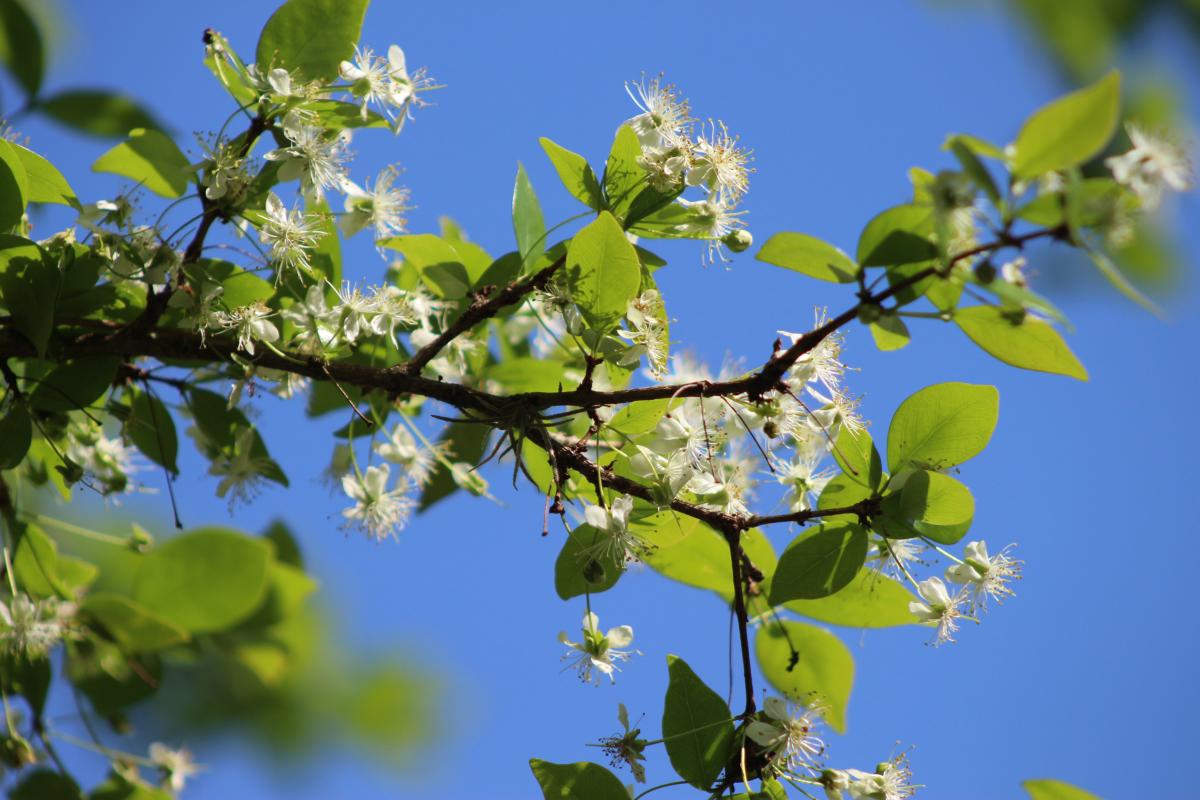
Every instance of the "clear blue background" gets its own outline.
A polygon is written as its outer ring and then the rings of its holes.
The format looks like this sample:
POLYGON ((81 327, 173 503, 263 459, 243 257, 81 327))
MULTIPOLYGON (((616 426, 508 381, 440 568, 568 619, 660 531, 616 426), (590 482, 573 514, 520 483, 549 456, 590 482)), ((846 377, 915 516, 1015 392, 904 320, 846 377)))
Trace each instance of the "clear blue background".
MULTIPOLYGON (((1170 321, 1159 322, 1088 279, 1085 267, 1034 251, 1029 262, 1078 328, 1069 341, 1093 374, 1090 383, 1015 371, 989 359, 952 328, 935 322, 915 326, 916 342, 899 353, 879 354, 863 329, 850 330, 846 360, 862 370, 848 377, 880 433, 896 403, 923 385, 947 379, 995 383, 1002 389, 1002 422, 991 447, 963 471, 979 502, 974 532, 996 546, 1018 540, 1027 571, 1016 596, 947 648, 929 648, 924 630, 842 631, 859 667, 845 736, 830 736, 830 764, 866 768, 906 747, 926 798, 1011 798, 1023 778, 1055 775, 1112 798, 1197 797, 1193 767, 1198 700, 1193 543, 1197 312, 1191 275, 1169 296, 1170 321)), ((438 215, 449 214, 493 254, 511 249, 509 202, 516 161, 524 161, 551 221, 575 212, 536 143, 544 135, 600 161, 618 124, 633 113, 621 82, 662 69, 692 100, 697 116, 723 118, 757 157, 747 217, 759 243, 778 230, 802 230, 851 249, 866 218, 909 195, 907 168, 950 166, 939 146, 946 133, 964 131, 1008 142, 1027 113, 1065 88, 1027 33, 997 10, 916 3, 377 3, 368 14, 364 41, 381 51, 394 42, 447 86, 397 140, 383 133, 356 138, 360 177, 397 160, 418 204, 410 229, 435 230, 438 215)), ((560 670, 557 630, 577 631, 582 601, 563 603, 554 595, 551 572, 559 541, 540 537, 542 501, 535 491, 505 492, 503 473, 493 474, 505 507, 459 498, 416 520, 398 541, 378 546, 337 531, 341 501, 316 484, 331 445, 326 426, 303 422, 298 405, 257 398, 268 443, 292 476, 293 491, 269 491, 232 520, 249 531, 280 515, 298 532, 344 642, 364 652, 398 653, 440 676, 443 717, 421 757, 401 771, 336 749, 279 770, 246 740, 193 743, 208 770, 185 792, 187 798, 532 798, 538 793, 525 762, 531 755, 560 762, 600 757, 583 743, 615 731, 618 700, 656 733, 669 645, 718 689, 727 685, 727 616, 716 598, 638 572, 595 601, 603 625, 631 623, 644 656, 630 662, 614 687, 588 688, 560 670)), ((49 78, 50 86, 117 85, 155 110, 188 145, 191 131, 216 130, 231 104, 201 64, 203 28, 223 31, 248 60, 273 2, 82 2, 60 3, 68 22, 49 78)), ((815 306, 846 307, 851 294, 739 256, 730 268, 702 268, 696 246, 657 247, 673 261, 660 280, 674 323, 671 334, 715 365, 728 353, 755 364, 765 358, 777 328, 804 329, 815 306)), ((107 145, 28 119, 17 126, 64 170, 84 200, 112 196, 118 184, 87 169, 107 145)), ((202 463, 191 454, 178 487, 187 524, 231 522, 202 463)), ((1197 98, 1196 59, 1165 25, 1141 43, 1197 98)), ((349 275, 377 280, 383 265, 368 245, 350 250, 349 275)), ((1178 228, 1196 225, 1197 200, 1191 197, 1171 208, 1178 228)), ((166 519, 165 499, 132 505, 166 519)), ((1186 235, 1184 251, 1195 253, 1195 232, 1186 235)), ((692 797, 666 789, 653 798, 692 797)), ((651 776, 671 780, 660 761, 651 776)))

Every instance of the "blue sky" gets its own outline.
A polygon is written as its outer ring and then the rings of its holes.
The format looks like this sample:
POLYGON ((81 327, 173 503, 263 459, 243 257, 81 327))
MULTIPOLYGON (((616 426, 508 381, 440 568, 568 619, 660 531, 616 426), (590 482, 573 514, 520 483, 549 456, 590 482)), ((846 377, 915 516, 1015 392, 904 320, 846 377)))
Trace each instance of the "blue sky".
MULTIPOLYGON (((929 648, 924 630, 841 631, 859 666, 845 736, 830 735, 831 764, 866 768, 907 747, 924 798, 1017 798, 1022 778, 1053 776, 1076 782, 1108 798, 1193 797, 1191 729, 1200 707, 1193 667, 1198 650, 1186 564, 1197 437, 1187 413, 1197 388, 1194 350, 1200 325, 1190 267, 1167 299, 1169 321, 1158 321, 1088 279, 1068 285, 1055 271, 1084 279, 1084 268, 1033 250, 1029 261, 1077 327, 1068 340, 1092 373, 1090 383, 1017 371, 989 359, 952 328, 934 322, 914 327, 915 343, 898 353, 878 354, 864 329, 849 331, 846 361, 862 370, 848 379, 880 432, 899 401, 924 385, 946 380, 992 383, 1001 388, 1001 424, 989 449, 962 471, 978 503, 973 533, 998 546, 1016 540, 1027 567, 1017 595, 949 647, 929 648)), ((1035 43, 998 11, 930 3, 781 3, 739 7, 731 4, 401 3, 378 0, 368 14, 364 41, 379 50, 394 42, 447 86, 397 140, 384 133, 356 138, 357 161, 369 171, 399 161, 418 205, 410 229, 430 232, 447 213, 495 255, 511 248, 510 199, 516 161, 524 162, 550 221, 576 212, 536 144, 545 135, 599 162, 617 125, 633 112, 621 82, 661 70, 691 98, 696 114, 722 118, 756 157, 747 217, 759 243, 778 230, 801 230, 851 249, 865 220, 909 195, 907 168, 950 166, 939 146, 947 132, 966 132, 1008 142, 1027 113, 1064 89, 1035 43)), ((615 731, 618 700, 656 733, 669 651, 684 657, 712 686, 725 686, 727 617, 716 598, 639 572, 596 601, 602 624, 630 623, 644 655, 630 662, 614 687, 591 689, 560 670, 558 630, 577 630, 583 602, 562 603, 553 591, 552 570, 559 543, 540 538, 542 499, 533 491, 500 491, 503 507, 459 498, 416 520, 398 541, 379 546, 337 531, 340 502, 315 484, 330 452, 329 425, 303 423, 299 407, 258 399, 266 440, 292 477, 293 491, 270 491, 231 518, 197 457, 185 458, 180 502, 187 524, 235 524, 251 531, 282 515, 299 535, 343 643, 365 652, 400 654, 440 676, 443 723, 417 768, 400 772, 341 751, 278 771, 247 742, 227 740, 194 748, 210 768, 184 795, 192 800, 231 797, 529 798, 537 794, 526 760, 574 761, 600 755, 583 744, 615 731)), ((167 3, 129 0, 119 5, 59 0, 70 21, 51 71, 50 86, 119 86, 154 109, 187 145, 192 131, 215 130, 232 107, 201 63, 203 28, 219 29, 248 58, 273 2, 167 3)), ((778 328, 803 329, 818 305, 836 312, 852 302, 850 293, 739 256, 729 268, 702 268, 697 246, 655 247, 672 261, 660 275, 675 338, 715 365, 727 354, 761 362, 778 328)), ((108 145, 30 120, 19 125, 36 149, 59 165, 85 200, 111 196, 118 184, 87 169, 108 145)), ((1197 61, 1166 29, 1147 42, 1181 83, 1197 61)), ((347 251, 350 277, 378 280, 383 264, 367 244, 347 251)), ((1168 210, 1194 255, 1197 199, 1190 196, 1168 210)), ((164 500, 132 505, 166 520, 164 500)), ((1184 97, 1196 109, 1199 84, 1184 97)), ((693 796, 664 789, 654 798, 693 796)))

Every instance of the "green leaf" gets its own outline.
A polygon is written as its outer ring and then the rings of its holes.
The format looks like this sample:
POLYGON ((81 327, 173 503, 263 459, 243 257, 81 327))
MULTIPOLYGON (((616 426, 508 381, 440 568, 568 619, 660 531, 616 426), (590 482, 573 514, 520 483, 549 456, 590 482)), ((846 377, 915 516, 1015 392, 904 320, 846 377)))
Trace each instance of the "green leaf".
POLYGON ((25 524, 13 558, 13 569, 18 583, 24 591, 32 596, 41 598, 58 597, 71 600, 74 596, 60 579, 58 573, 58 549, 56 543, 39 527, 33 524, 25 524))
POLYGON ((270 299, 275 291, 271 283, 259 276, 227 261, 211 259, 202 259, 184 266, 184 271, 193 286, 199 286, 203 280, 219 284, 223 288, 219 299, 227 309, 231 310, 270 299))
POLYGON ((1001 195, 992 176, 973 149, 959 137, 950 137, 944 146, 951 151, 959 162, 965 172, 976 186, 985 192, 994 205, 999 205, 1001 201, 1001 195))
POLYGON ((728 600, 732 600, 732 578, 728 543, 720 535, 705 525, 697 525, 683 541, 671 546, 653 549, 645 554, 643 559, 647 565, 664 576, 690 586, 716 592, 728 600))
POLYGON ((608 551, 594 555, 587 552, 599 538, 607 535, 588 525, 581 525, 568 535, 555 564, 555 590, 559 597, 565 600, 588 593, 598 593, 608 590, 617 583, 625 568, 624 561, 608 551))
POLYGON ((860 235, 857 250, 857 261, 864 267, 901 265, 929 260, 937 256, 937 247, 928 239, 934 230, 934 216, 931 207, 907 204, 893 207, 882 212, 869 221, 860 235))
POLYGON ((908 466, 938 470, 958 465, 975 456, 986 447, 998 421, 999 407, 998 392, 994 386, 949 382, 925 387, 904 400, 893 416, 888 433, 888 466, 893 473, 908 466))
POLYGON ((132 781, 125 777, 114 772, 110 772, 105 781, 94 788, 88 795, 88 800, 173 800, 173 795, 165 789, 150 786, 138 780, 132 781))
POLYGON ((618 219, 624 221, 634 201, 647 184, 647 173, 638 163, 642 150, 636 134, 629 125, 622 125, 617 129, 604 172, 604 191, 608 207, 618 219))
POLYGON ((910 342, 910 336, 907 326, 902 318, 894 314, 884 314, 869 324, 869 330, 878 349, 885 352, 901 349, 910 342))
POLYGON ((28 184, 27 203, 47 203, 67 205, 78 207, 79 202, 73 190, 58 169, 42 156, 20 145, 12 145, 23 166, 28 184))
POLYGON ((868 488, 877 489, 882 484, 883 473, 880 455, 868 431, 864 429, 855 431, 843 426, 839 430, 833 451, 834 458, 850 479, 868 488))
POLYGON ((263 600, 267 587, 267 574, 271 551, 267 542, 221 528, 203 528, 181 535, 158 546, 145 556, 139 565, 134 584, 134 600, 159 616, 193 633, 215 632, 230 627, 251 614, 263 600))
POLYGON ((668 655, 669 683, 665 698, 662 725, 662 734, 672 766, 680 777, 699 789, 709 789, 729 759, 734 732, 730 709, 722 698, 702 681, 683 660, 673 655, 668 655))
POLYGON ((862 567, 865 561, 868 543, 867 532, 856 523, 840 522, 820 525, 798 536, 783 552, 772 578, 769 599, 770 605, 779 605, 789 600, 819 598, 833 594, 850 582, 862 567))
POLYGON ((772 236, 755 256, 757 260, 783 267, 822 280, 838 283, 848 283, 854 281, 860 269, 858 265, 839 249, 817 238, 800 233, 782 232, 772 236))
POLYGON ((23 0, 0 0, 0 58, 13 76, 22 87, 29 98, 36 96, 42 84, 45 66, 45 50, 42 37, 35 21, 26 8, 23 0))
POLYGON ((564 365, 560 362, 530 357, 513 357, 487 367, 484 377, 502 384, 508 391, 513 393, 542 391, 551 392, 559 390, 564 382, 564 365))
POLYGON ((606 427, 628 436, 633 436, 651 431, 655 428, 670 406, 670 398, 651 400, 632 403, 620 409, 608 423, 606 427))
POLYGON ((153 653, 132 657, 115 644, 95 638, 77 643, 68 642, 64 673, 87 696, 96 712, 105 717, 121 714, 123 709, 152 695, 158 688, 162 672, 161 663, 153 653))
POLYGON ((0 139, 0 230, 12 230, 21 223, 28 197, 28 181, 23 164, 14 146, 5 140, 0 139))
POLYGON ((0 418, 0 470, 12 469, 22 462, 32 442, 32 423, 28 412, 24 405, 12 402, 5 413, 0 418))
POLYGON ((542 137, 539 141, 553 165, 561 181, 569 193, 590 207, 598 211, 605 207, 601 187, 591 167, 582 156, 560 146, 548 138, 542 137))
POLYGON ((634 248, 613 216, 606 211, 600 213, 594 221, 576 234, 568 249, 565 272, 568 290, 591 327, 604 331, 611 330, 626 312, 628 301, 637 295, 641 281, 641 266, 634 248))
POLYGON ((1063 375, 1085 381, 1089 378, 1087 371, 1054 328, 1048 324, 1029 315, 1012 314, 991 306, 975 306, 957 310, 954 320, 967 336, 986 352, 1003 362, 1019 368, 1063 375))
POLYGON ((539 256, 545 251, 545 224, 539 202, 523 165, 519 162, 514 188, 512 204, 512 213, 514 230, 518 251, 522 259, 539 256))
POLYGON ((63 413, 89 407, 105 393, 113 383, 121 360, 110 356, 99 356, 70 361, 53 369, 39 381, 29 396, 29 402, 32 408, 43 411, 63 413))
POLYGON ((588 762, 579 762, 571 764, 558 764, 532 758, 529 763, 532 771, 541 788, 544 800, 630 800, 619 778, 602 766, 588 762))
POLYGON ((40 768, 24 775, 20 781, 8 791, 8 800, 85 800, 81 790, 72 778, 48 768, 40 768))
POLYGON ((80 610, 99 622, 122 647, 132 652, 149 652, 163 649, 186 641, 190 638, 186 630, 156 615, 148 609, 121 595, 105 592, 97 592, 88 595, 80 606, 80 610))
POLYGON ((37 108, 59 122, 82 132, 101 137, 125 137, 132 129, 163 129, 157 120, 130 98, 104 90, 81 89, 61 92, 40 102, 37 108))
POLYGON ((117 145, 98 158, 92 166, 94 172, 111 173, 132 179, 138 184, 166 198, 178 198, 186 191, 189 181, 193 176, 188 160, 171 139, 159 130, 136 128, 129 132, 129 139, 117 145))
POLYGON ((944 544, 953 544, 960 540, 970 527, 974 512, 974 500, 968 488, 960 482, 950 476, 927 470, 919 470, 910 474, 904 482, 900 498, 900 507, 905 517, 912 520, 914 529, 929 538, 944 544))
POLYGON ((354 46, 359 40, 368 0, 287 0, 268 20, 261 33, 256 50, 256 59, 260 69, 283 67, 305 80, 331 80, 337 78, 339 63, 354 56, 354 46))
POLYGON ((1120 74, 1114 70, 1095 83, 1065 96, 1039 109, 1025 122, 1016 140, 1011 170, 1015 179, 1033 178, 1050 171, 1061 170, 1080 165, 1101 152, 1111 139, 1119 123, 1120 103, 1120 74))
POLYGON ((130 416, 125 425, 125 431, 134 444, 146 457, 175 474, 179 472, 177 464, 178 438, 175 426, 169 409, 156 397, 142 390, 134 389, 130 416))
POLYGON ((767 623, 756 635, 755 649, 758 662, 764 676, 771 685, 795 702, 806 705, 819 704, 828 710, 822 715, 833 730, 843 734, 846 729, 846 711, 854 678, 855 667, 852 655, 837 637, 821 628, 797 622, 784 621, 767 623))
POLYGON ((378 245, 394 249, 402 253, 406 261, 415 267, 431 290, 440 297, 454 299, 465 296, 491 264, 491 259, 485 256, 481 261, 468 242, 454 242, 432 234, 408 234, 377 241, 378 245))
POLYGON ((1165 314, 1159 306, 1143 294, 1138 288, 1133 285, 1116 264, 1103 253, 1093 248, 1087 248, 1088 255, 1103 276, 1120 292, 1126 297, 1161 319, 1165 318, 1165 314))
POLYGON ((879 628, 913 624, 917 622, 909 610, 909 603, 916 598, 900 583, 872 569, 863 569, 845 586, 833 594, 823 598, 808 600, 793 600, 786 603, 785 608, 798 614, 826 623, 848 627, 879 628))
POLYGON ((1101 800, 1098 796, 1083 790, 1073 785, 1062 781, 1051 779, 1038 779, 1022 781, 1022 786, 1030 796, 1031 800, 1101 800))

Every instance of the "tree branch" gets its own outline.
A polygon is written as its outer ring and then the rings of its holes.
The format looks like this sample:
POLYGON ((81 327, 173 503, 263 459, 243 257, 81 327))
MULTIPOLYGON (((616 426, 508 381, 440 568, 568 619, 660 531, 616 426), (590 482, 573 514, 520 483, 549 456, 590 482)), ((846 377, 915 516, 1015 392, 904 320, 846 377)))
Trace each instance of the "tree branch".
POLYGON ((502 308, 517 302, 532 292, 545 286, 565 262, 565 255, 524 281, 514 281, 489 299, 480 298, 466 309, 452 324, 435 339, 414 353, 406 363, 393 367, 392 371, 406 375, 416 375, 452 341, 459 336, 469 331, 477 324, 496 315, 502 308))

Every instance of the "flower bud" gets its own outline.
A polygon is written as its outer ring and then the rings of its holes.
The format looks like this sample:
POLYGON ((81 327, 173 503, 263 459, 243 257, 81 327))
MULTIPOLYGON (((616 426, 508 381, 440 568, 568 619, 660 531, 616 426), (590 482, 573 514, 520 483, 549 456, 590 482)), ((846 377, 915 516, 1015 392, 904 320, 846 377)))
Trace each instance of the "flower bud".
POLYGON ((753 238, 750 232, 744 229, 737 229, 724 236, 721 241, 731 252, 738 253, 744 252, 752 246, 753 242, 753 238))
POLYGON ((590 584, 600 584, 604 582, 606 573, 604 565, 598 560, 593 558, 589 558, 583 567, 582 574, 586 582, 590 584))
POLYGON ((974 270, 976 279, 983 284, 991 283, 995 278, 997 274, 997 270, 990 260, 985 260, 975 265, 974 270))

